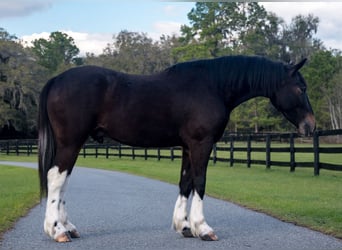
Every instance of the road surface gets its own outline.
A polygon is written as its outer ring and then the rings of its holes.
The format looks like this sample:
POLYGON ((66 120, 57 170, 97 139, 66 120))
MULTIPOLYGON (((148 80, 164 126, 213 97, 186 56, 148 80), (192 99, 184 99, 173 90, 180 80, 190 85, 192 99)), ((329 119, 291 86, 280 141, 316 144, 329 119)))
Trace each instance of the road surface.
MULTIPOLYGON (((66 196, 68 212, 71 220, 77 227, 81 235, 81 239, 75 239, 70 243, 56 243, 45 235, 43 231, 43 223, 45 208, 45 202, 32 209, 28 215, 17 222, 14 228, 5 234, 0 245, 0 249, 28 250, 61 249, 102 249, 137 249, 142 250, 163 249, 231 249, 235 250, 250 249, 280 249, 311 249, 342 249, 342 241, 305 228, 282 222, 267 215, 246 209, 231 203, 205 196, 204 209, 207 221, 215 230, 219 238, 218 242, 205 242, 195 238, 184 238, 171 229, 171 222, 174 204, 178 194, 177 186, 145 178, 117 172, 76 167, 72 175, 66 196)), ((36 168, 36 164, 13 163, 13 165, 22 165, 36 168)))

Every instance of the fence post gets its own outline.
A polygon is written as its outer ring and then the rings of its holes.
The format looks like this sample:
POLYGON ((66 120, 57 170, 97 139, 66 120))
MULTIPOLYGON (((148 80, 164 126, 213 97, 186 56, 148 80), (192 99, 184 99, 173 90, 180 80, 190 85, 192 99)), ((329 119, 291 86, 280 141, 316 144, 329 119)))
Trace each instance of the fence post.
POLYGON ((216 164, 217 158, 217 147, 216 143, 214 144, 213 145, 213 164, 216 164))
POLYGON ((98 145, 96 143, 95 148, 95 157, 98 158, 98 145))
POLYGON ((33 154, 33 144, 30 144, 30 155, 33 154))
POLYGON ((27 139, 26 142, 27 156, 31 155, 30 154, 30 149, 29 142, 27 139))
POLYGON ((247 167, 250 168, 251 166, 251 135, 248 135, 247 144, 247 167))
POLYGON ((266 137, 266 168, 269 169, 270 169, 271 165, 271 138, 270 134, 267 134, 266 137))
POLYGON ((19 140, 16 140, 16 154, 18 157, 19 153, 19 140))
POLYGON ((30 155, 33 154, 33 143, 31 143, 30 146, 30 155))
POLYGON ((170 153, 171 161, 174 161, 174 147, 171 147, 170 149, 170 153))
POLYGON ((148 150, 146 147, 144 150, 144 159, 147 160, 148 158, 148 150))
POLYGON ((157 158, 159 162, 161 158, 160 149, 161 148, 158 148, 157 153, 157 158))
POLYGON ((232 134, 230 137, 230 167, 233 167, 234 161, 234 138, 232 134))
POLYGON ((121 143, 119 143, 118 146, 118 151, 119 157, 121 160, 122 155, 121 150, 121 143))
POLYGON ((110 158, 109 157, 109 146, 110 145, 106 144, 106 159, 110 158))
POLYGON ((295 170, 296 165, 295 158, 295 150, 294 139, 294 135, 292 132, 290 135, 290 172, 294 172, 295 170))
POLYGON ((10 149, 10 144, 9 139, 6 144, 6 152, 8 156, 10 152, 9 153, 10 149))
POLYGON ((135 160, 135 149, 136 148, 132 147, 132 159, 135 160))
POLYGON ((314 175, 317 176, 319 175, 320 171, 319 147, 319 135, 318 131, 315 131, 313 136, 313 140, 314 160, 314 175))

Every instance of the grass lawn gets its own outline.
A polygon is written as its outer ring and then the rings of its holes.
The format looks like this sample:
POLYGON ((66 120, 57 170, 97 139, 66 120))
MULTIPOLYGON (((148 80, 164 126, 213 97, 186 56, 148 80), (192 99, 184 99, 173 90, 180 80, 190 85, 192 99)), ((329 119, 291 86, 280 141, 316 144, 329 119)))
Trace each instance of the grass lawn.
MULTIPOLYGON (((264 166, 253 165, 249 170, 245 165, 235 164, 234 167, 228 167, 228 163, 218 163, 214 166, 211 162, 208 169, 207 186, 207 194, 211 196, 230 201, 255 210, 264 212, 282 220, 305 226, 337 237, 342 239, 342 172, 321 170, 321 176, 313 176, 313 170, 297 168, 295 173, 290 173, 288 168, 276 167, 266 170, 264 166)), ((87 158, 79 157, 76 165, 126 172, 149 177, 172 183, 177 184, 179 180, 180 166, 180 160, 171 161, 167 160, 158 161, 153 159, 146 160, 140 159, 132 160, 127 158, 119 159, 99 157, 97 159, 89 157, 87 158)), ((1 156, 2 160, 23 161, 36 161, 36 157, 14 156, 1 156)), ((38 180, 33 180, 37 192, 38 190, 38 180)))
POLYGON ((0 165, 0 240, 1 238, 1 234, 12 227, 18 218, 25 215, 29 210, 32 207, 39 202, 39 193, 38 178, 37 171, 33 169, 29 169, 17 167, 7 166, 0 165))

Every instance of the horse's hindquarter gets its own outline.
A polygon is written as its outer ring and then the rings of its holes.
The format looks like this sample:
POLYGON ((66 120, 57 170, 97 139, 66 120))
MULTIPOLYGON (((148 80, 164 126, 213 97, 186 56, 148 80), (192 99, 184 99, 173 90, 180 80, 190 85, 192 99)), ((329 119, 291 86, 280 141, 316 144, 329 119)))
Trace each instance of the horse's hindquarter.
POLYGON ((72 144, 72 141, 77 140, 78 141, 86 139, 93 128, 96 119, 104 97, 104 93, 106 93, 107 85, 105 78, 100 76, 104 75, 100 72, 97 72, 95 68, 90 67, 88 70, 80 71, 81 68, 76 68, 68 71, 56 77, 50 89, 48 96, 47 108, 52 127, 57 140, 57 142, 64 144, 72 144))

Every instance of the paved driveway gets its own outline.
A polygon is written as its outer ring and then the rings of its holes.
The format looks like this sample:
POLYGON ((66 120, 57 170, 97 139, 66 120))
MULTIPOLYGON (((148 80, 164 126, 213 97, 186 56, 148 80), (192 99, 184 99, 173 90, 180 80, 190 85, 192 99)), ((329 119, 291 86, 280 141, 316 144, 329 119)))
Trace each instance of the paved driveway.
MULTIPOLYGON (((269 216, 240 207, 231 203, 211 198, 206 196, 204 206, 207 221, 215 230, 220 240, 216 242, 205 242, 195 238, 184 238, 174 232, 171 228, 171 221, 174 204, 178 194, 178 187, 158 181, 116 172, 76 167, 72 175, 67 194, 67 207, 71 220, 78 228, 81 234, 81 238, 69 243, 58 244, 48 238, 43 232, 43 218, 46 204, 36 206, 26 217, 19 220, 14 229, 5 234, 0 249, 37 249, 41 250, 46 249, 102 249, 163 249, 232 249, 236 250, 245 249, 292 249, 342 249, 342 241, 305 228, 282 222, 269 216)), ((31 167, 36 167, 36 163, 25 165, 31 167)))

